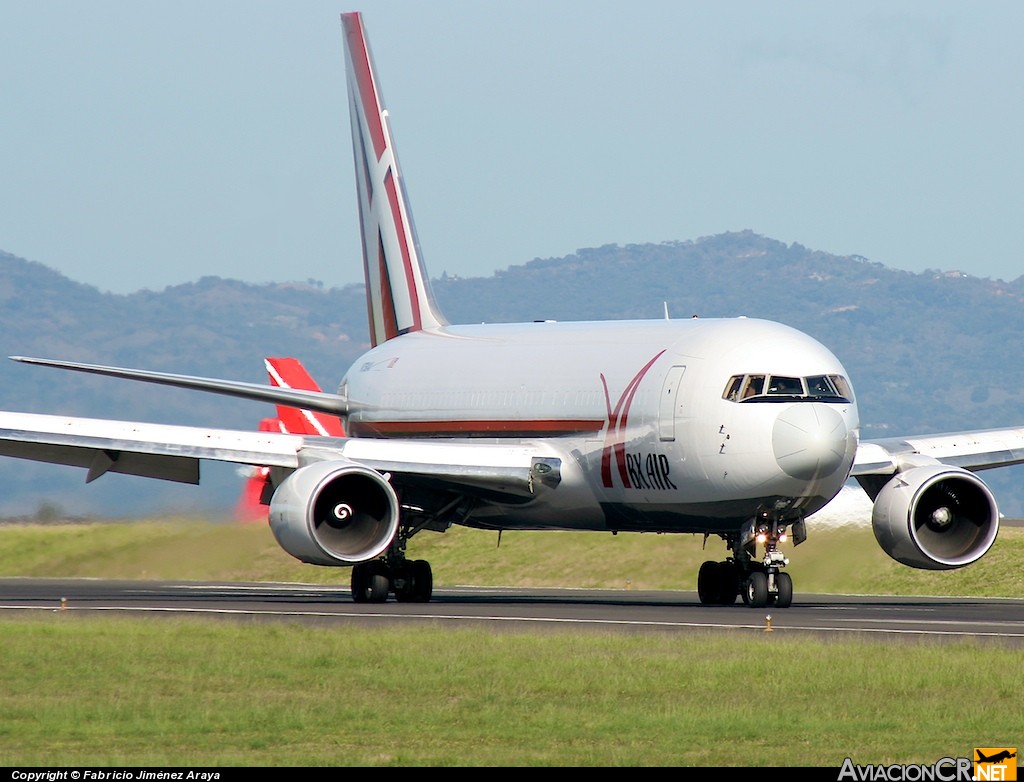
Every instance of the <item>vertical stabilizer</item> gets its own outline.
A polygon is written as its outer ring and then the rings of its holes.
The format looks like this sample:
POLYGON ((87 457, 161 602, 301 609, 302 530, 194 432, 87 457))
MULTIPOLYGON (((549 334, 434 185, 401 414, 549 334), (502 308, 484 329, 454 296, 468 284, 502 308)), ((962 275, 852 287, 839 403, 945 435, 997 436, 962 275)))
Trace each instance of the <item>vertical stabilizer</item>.
MULTIPOLYGON (((342 422, 337 416, 319 412, 300 409, 279 404, 276 408, 280 431, 295 434, 344 437, 344 428, 342 422)), ((272 386, 312 391, 322 390, 298 359, 290 357, 267 357, 264 362, 272 386)))
MULTIPOLYGON (((236 520, 244 523, 268 521, 268 505, 273 486, 270 481, 270 468, 266 466, 253 466, 248 473, 235 509, 236 520)), ((259 431, 272 432, 281 432, 282 428, 278 419, 266 418, 260 422, 259 431)))
POLYGON ((346 45, 348 89, 358 201, 361 229, 371 343, 376 345, 403 333, 442 326, 447 323, 436 306, 422 260, 381 94, 361 15, 355 12, 341 15, 346 45))
MULTIPOLYGON (((259 431, 320 436, 345 437, 344 427, 341 419, 332 415, 277 404, 277 418, 265 418, 260 422, 259 431)), ((270 469, 265 466, 254 466, 248 475, 236 508, 236 517, 241 521, 267 521, 268 505, 273 489, 270 479, 270 469)), ((267 357, 264 363, 272 386, 320 392, 320 387, 298 359, 290 357, 267 357)))

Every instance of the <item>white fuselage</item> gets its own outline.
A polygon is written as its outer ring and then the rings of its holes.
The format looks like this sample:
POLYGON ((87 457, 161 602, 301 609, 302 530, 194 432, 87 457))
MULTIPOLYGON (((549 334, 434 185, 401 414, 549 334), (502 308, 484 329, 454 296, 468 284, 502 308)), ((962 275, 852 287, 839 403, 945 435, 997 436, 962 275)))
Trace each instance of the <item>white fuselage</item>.
POLYGON ((409 333, 384 342, 360 358, 345 376, 338 391, 352 403, 347 432, 354 437, 448 438, 533 445, 562 460, 560 485, 534 502, 514 505, 489 504, 479 507, 468 522, 483 527, 674 531, 732 530, 759 513, 791 519, 819 510, 840 491, 851 469, 860 429, 854 399, 817 400, 762 397, 758 402, 730 400, 725 393, 731 377, 755 374, 796 377, 846 375, 842 365, 830 351, 807 335, 772 321, 737 318, 615 322, 496 324, 452 326, 409 333))

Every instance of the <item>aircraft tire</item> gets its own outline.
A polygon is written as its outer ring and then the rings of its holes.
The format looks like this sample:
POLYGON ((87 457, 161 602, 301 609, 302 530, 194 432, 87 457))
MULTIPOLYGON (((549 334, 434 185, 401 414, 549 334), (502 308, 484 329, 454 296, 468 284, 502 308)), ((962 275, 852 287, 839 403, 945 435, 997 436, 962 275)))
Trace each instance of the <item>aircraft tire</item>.
POLYGON ((749 576, 745 588, 745 601, 751 608, 760 608, 766 606, 768 601, 768 592, 767 577, 765 573, 758 571, 753 571, 749 576))
POLYGON ((778 591, 774 603, 776 607, 783 608, 788 608, 792 605, 793 590, 792 577, 787 573, 781 572, 776 575, 776 582, 778 591))
POLYGON ((422 560, 413 560, 405 563, 402 567, 402 577, 404 584, 401 590, 395 589, 396 600, 400 602, 429 602, 432 595, 432 572, 429 562, 422 560))
POLYGON ((351 575, 351 593, 353 601, 357 603, 367 602, 367 586, 366 563, 362 563, 353 565, 351 575))
POLYGON ((369 577, 369 585, 366 591, 366 598, 367 602, 378 603, 386 602, 390 586, 390 582, 386 574, 380 573, 375 573, 369 577))
POLYGON ((432 570, 428 561, 424 560, 415 560, 410 565, 412 573, 413 583, 413 590, 411 598, 412 602, 429 602, 432 596, 433 579, 432 578, 432 570))
POLYGON ((721 590, 721 582, 718 562, 708 560, 702 563, 698 572, 697 589, 700 602, 705 605, 718 604, 721 590))
POLYGON ((379 561, 366 563, 365 578, 365 586, 363 590, 364 602, 377 603, 386 602, 391 586, 391 581, 386 565, 379 561))
POLYGON ((735 603, 740 591, 740 576, 736 567, 732 562, 725 561, 718 563, 719 595, 718 603, 722 605, 731 605, 735 603))

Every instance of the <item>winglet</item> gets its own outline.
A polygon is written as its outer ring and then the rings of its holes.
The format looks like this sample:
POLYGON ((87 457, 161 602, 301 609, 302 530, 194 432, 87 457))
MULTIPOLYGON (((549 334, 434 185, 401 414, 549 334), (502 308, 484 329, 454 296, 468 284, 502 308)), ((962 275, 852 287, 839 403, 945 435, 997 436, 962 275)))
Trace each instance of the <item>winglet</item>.
POLYGON ((447 322, 436 305, 422 259, 412 217, 391 136, 388 120, 360 12, 341 14, 346 43, 348 88, 359 213, 360 217, 371 343, 377 345, 402 333, 440 327, 447 322))

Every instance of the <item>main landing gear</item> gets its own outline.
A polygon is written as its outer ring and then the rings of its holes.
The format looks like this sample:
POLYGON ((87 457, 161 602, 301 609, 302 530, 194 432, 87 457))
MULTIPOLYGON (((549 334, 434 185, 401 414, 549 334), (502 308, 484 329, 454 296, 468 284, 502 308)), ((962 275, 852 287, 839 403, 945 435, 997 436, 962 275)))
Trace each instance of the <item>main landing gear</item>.
MULTIPOLYGON (((360 563, 353 566, 351 576, 351 592, 353 601, 357 603, 384 603, 392 593, 398 602, 410 602, 425 603, 431 600, 433 588, 432 568, 427 560, 408 560, 405 554, 408 539, 426 528, 444 530, 449 525, 435 526, 436 516, 425 516, 415 524, 403 524, 398 534, 391 542, 385 555, 380 559, 360 563)), ((441 509, 441 514, 449 512, 455 502, 441 509)), ((403 510, 423 510, 418 507, 403 505, 403 510)))
POLYGON ((353 565, 351 576, 351 592, 354 603, 384 603, 392 592, 398 602, 429 602, 432 596, 433 580, 430 563, 424 560, 408 560, 405 555, 407 540, 427 525, 415 527, 403 527, 392 542, 383 558, 353 565))
POLYGON ((450 497, 422 496, 415 499, 406 494, 401 504, 402 522, 399 532, 391 542, 386 553, 382 558, 354 565, 351 574, 351 590, 353 601, 359 603, 384 603, 392 593, 398 602, 412 602, 425 603, 431 600, 433 589, 433 579, 431 567, 428 561, 408 559, 405 554, 408 541, 415 535, 426 529, 443 532, 454 523, 467 519, 476 501, 461 495, 450 497))
POLYGON ((396 600, 400 602, 427 602, 431 599, 433 583, 430 563, 424 560, 411 560, 389 556, 382 559, 353 565, 351 579, 351 589, 353 601, 359 603, 381 603, 386 601, 390 593, 394 593, 396 600))
MULTIPOLYGON (((698 596, 703 605, 732 605, 740 596, 746 605, 755 608, 770 606, 787 609, 792 604, 793 586, 791 576, 782 570, 789 561, 777 547, 785 537, 786 524, 762 521, 755 525, 748 525, 741 534, 722 535, 734 556, 722 562, 706 561, 701 565, 698 575, 698 596), (764 545, 764 557, 759 561, 754 559, 758 542, 764 545)), ((803 523, 801 519, 793 524, 795 542, 802 542, 804 536, 803 523)))

